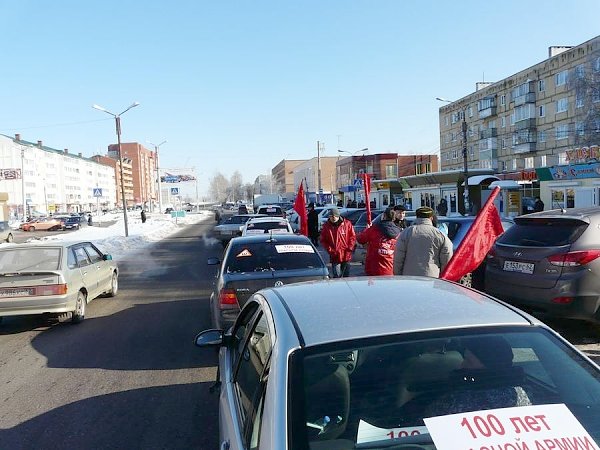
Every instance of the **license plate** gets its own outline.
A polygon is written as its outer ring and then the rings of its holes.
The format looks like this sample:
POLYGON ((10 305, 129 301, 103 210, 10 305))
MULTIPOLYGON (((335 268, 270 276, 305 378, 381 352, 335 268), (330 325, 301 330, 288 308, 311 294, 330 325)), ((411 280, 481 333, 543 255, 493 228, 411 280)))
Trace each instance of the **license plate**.
POLYGON ((23 288, 21 289, 0 289, 0 298, 7 297, 20 297, 29 296, 33 295, 34 291, 32 288, 23 288))
POLYGON ((504 264, 503 270, 528 274, 533 274, 535 265, 532 263, 527 263, 511 261, 505 261, 504 264))
POLYGON ((231 231, 221 231, 221 235, 232 235, 233 232, 231 231))

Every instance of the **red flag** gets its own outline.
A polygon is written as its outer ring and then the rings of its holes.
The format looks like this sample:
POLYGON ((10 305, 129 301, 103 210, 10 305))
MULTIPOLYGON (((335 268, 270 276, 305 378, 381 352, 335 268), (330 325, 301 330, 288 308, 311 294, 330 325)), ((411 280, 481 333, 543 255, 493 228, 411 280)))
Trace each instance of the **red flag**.
POLYGON ((303 235, 308 236, 307 212, 306 207, 306 203, 304 191, 303 186, 303 182, 301 181, 296 198, 294 203, 293 208, 298 214, 300 219, 300 233, 303 235))
POLYGON ((503 233, 503 228, 499 214, 493 202, 500 190, 500 187, 495 187, 482 209, 480 210, 470 228, 440 276, 440 278, 452 281, 458 281, 465 275, 471 272, 479 266, 484 259, 499 235, 503 233))
POLYGON ((372 221, 371 218, 371 211, 369 195, 370 195, 370 185, 371 181, 370 177, 367 173, 363 173, 363 181, 365 194, 365 198, 367 218, 367 223, 370 227, 372 221))

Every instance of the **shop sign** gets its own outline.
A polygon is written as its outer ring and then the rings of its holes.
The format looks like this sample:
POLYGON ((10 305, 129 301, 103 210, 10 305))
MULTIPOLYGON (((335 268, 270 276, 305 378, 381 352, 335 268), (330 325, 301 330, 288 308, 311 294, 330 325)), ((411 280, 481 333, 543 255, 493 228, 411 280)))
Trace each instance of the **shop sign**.
POLYGON ((0 180, 8 180, 21 179, 21 169, 0 169, 0 180))
POLYGON ((591 145, 593 146, 577 148, 566 151, 566 160, 570 162, 575 161, 587 161, 593 159, 600 160, 600 147, 597 145, 591 145))
POLYGON ((377 188, 378 190, 382 190, 389 189, 390 187, 389 182, 379 182, 381 183, 377 183, 377 188))
POLYGON ((537 175, 535 171, 536 170, 524 170, 520 172, 519 176, 519 180, 524 181, 532 181, 536 179, 537 179, 537 175))
POLYGON ((600 177, 600 163, 594 163, 592 164, 582 164, 567 166, 561 166, 548 168, 552 180, 557 180, 582 179, 587 178, 596 178, 600 177))

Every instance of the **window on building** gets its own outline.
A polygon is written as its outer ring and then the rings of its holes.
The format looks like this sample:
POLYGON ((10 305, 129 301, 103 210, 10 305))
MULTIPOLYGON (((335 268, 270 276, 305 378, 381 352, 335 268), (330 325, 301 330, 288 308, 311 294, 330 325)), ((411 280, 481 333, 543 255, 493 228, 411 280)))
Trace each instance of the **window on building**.
POLYGON ((568 72, 569 71, 565 70, 560 72, 555 75, 555 82, 556 86, 561 86, 566 84, 567 82, 568 76, 568 72))
POLYGON ((575 131, 576 135, 580 136, 584 136, 585 132, 584 122, 579 121, 575 123, 575 131))
POLYGON ((534 168, 534 157, 527 157, 525 158, 524 159, 524 168, 526 169, 530 169, 534 168))
POLYGON ((502 149, 506 149, 506 139, 502 138, 501 141, 501 147, 502 149))
POLYGON ((546 167, 547 163, 547 159, 546 155, 541 155, 540 158, 540 166, 542 167, 546 167))
POLYGON ((393 178, 397 177, 396 169, 397 165, 395 164, 389 164, 385 166, 385 174, 386 174, 385 178, 393 178))
POLYGON ((505 128, 506 124, 506 120, 505 116, 502 116, 501 119, 501 128, 505 128))
POLYGON ((511 170, 517 170, 518 166, 518 162, 517 161, 519 160, 515 159, 512 159, 511 162, 511 170))
POLYGON ((568 109, 568 100, 566 97, 560 99, 556 101, 556 114, 562 113, 567 111, 568 109))
POLYGON ((540 105, 539 108, 539 117, 544 117, 545 115, 545 105, 540 105))
POLYGON ((538 142, 546 142, 546 132, 542 130, 540 131, 538 131, 538 142))
POLYGON ((453 149, 452 152, 452 159, 458 159, 458 151, 457 149, 453 149))
POLYGON ((575 74, 576 78, 581 79, 583 79, 585 75, 584 64, 579 64, 581 65, 576 66, 575 70, 575 74))
POLYGON ((538 81, 538 91, 541 92, 545 91, 545 80, 542 79, 538 81))
POLYGON ((449 124, 448 116, 445 116, 444 118, 445 122, 445 126, 448 126, 449 124))
POLYGON ((473 110, 472 106, 469 106, 468 109, 468 114, 470 118, 473 117, 473 110))
POLYGON ((505 105, 506 103, 506 95, 501 95, 500 99, 500 103, 501 105, 505 105))
POLYGON ((582 92, 577 92, 576 94, 575 105, 576 103, 576 108, 580 108, 584 106, 584 97, 582 92))
POLYGON ((600 57, 597 57, 594 63, 594 69, 596 72, 600 72, 600 57))
POLYGON ((558 154, 558 164, 560 165, 567 164, 567 156, 566 152, 562 152, 558 154))
POLYGON ((564 124, 560 125, 557 125, 555 131, 556 132, 555 139, 558 140, 566 139, 569 137, 568 134, 568 124, 564 124))
POLYGON ((469 148, 469 154, 472 158, 474 155, 474 147, 472 144, 469 148))

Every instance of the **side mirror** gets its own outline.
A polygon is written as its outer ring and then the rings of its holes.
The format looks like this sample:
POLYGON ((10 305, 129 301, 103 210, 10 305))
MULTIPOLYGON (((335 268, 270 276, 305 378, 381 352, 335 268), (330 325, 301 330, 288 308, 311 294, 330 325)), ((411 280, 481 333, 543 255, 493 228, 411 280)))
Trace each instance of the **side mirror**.
POLYGON ((207 265, 217 265, 221 262, 219 258, 213 257, 211 257, 207 259, 207 265))
POLYGON ((112 255, 108 254, 104 254, 103 256, 103 260, 108 261, 109 261, 113 260, 112 255))
POLYGON ((219 346, 223 344, 223 331, 216 329, 210 329, 200 332, 195 338, 195 345, 199 347, 204 347, 219 346))

